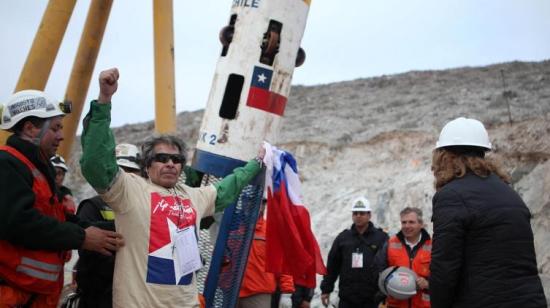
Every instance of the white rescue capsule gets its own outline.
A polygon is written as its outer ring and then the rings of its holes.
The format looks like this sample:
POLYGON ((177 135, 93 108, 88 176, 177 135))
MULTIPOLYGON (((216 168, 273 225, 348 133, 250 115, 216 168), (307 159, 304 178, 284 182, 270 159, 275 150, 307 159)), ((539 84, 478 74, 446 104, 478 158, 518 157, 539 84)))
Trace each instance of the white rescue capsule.
POLYGON ((290 91, 293 72, 295 67, 301 65, 305 59, 305 54, 300 45, 308 15, 310 0, 233 0, 229 24, 220 31, 220 38, 222 49, 199 134, 196 151, 193 160, 193 168, 209 174, 223 176, 257 154, 258 147, 263 140, 275 144, 290 91))

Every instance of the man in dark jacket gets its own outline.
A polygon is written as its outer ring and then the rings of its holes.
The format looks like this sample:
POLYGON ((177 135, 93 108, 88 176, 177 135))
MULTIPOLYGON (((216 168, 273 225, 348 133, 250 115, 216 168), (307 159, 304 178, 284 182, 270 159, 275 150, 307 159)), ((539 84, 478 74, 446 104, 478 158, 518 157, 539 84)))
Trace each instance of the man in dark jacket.
POLYGON ((33 304, 42 307, 56 307, 62 284, 65 251, 80 248, 84 248, 108 254, 110 250, 116 250, 123 242, 118 234, 79 224, 75 216, 66 214, 57 193, 54 169, 50 162, 63 138, 62 127, 62 118, 68 110, 68 105, 52 100, 41 91, 25 90, 13 94, 1 108, 0 128, 15 133, 7 139, 7 146, 0 148, 0 244, 0 306, 16 307, 33 304))
POLYGON ((322 293, 321 298, 323 305, 328 306, 330 294, 334 289, 335 281, 339 278, 339 308, 351 307, 358 308, 376 308, 374 297, 377 291, 377 287, 375 279, 376 273, 374 265, 374 258, 379 248, 381 248, 388 238, 387 234, 377 228, 370 222, 371 212, 370 204, 366 198, 359 198, 352 203, 352 215, 353 225, 339 234, 335 240, 328 255, 327 268, 328 273, 323 279, 321 286, 322 293))
POLYGON ((520 197, 509 185, 509 176, 490 159, 485 157, 485 152, 492 150, 488 135, 482 123, 473 119, 459 118, 447 123, 442 131, 433 154, 432 170, 436 179, 435 187, 437 191, 433 199, 433 223, 434 229, 431 268, 429 283, 432 308, 485 307, 504 308, 508 307, 535 308, 546 307, 546 301, 538 274, 530 220, 531 213, 520 197))

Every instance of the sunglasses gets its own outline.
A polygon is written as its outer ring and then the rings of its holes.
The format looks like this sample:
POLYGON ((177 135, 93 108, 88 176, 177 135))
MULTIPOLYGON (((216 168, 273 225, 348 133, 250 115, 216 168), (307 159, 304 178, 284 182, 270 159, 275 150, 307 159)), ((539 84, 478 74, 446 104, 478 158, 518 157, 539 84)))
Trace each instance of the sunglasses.
POLYGON ((354 215, 358 215, 360 216, 370 214, 370 212, 358 211, 353 211, 352 214, 354 215))
POLYGON ((158 153, 153 156, 153 161, 162 163, 166 163, 170 160, 175 164, 182 164, 185 162, 185 158, 183 155, 177 154, 158 153))

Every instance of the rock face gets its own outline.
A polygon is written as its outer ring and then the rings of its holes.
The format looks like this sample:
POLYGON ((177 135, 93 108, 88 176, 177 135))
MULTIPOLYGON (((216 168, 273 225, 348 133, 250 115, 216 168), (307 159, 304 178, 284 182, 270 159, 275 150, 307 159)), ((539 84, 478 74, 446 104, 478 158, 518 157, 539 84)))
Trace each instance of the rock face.
MULTIPOLYGON (((395 234, 399 229, 399 211, 406 206, 416 206, 423 209, 427 228, 431 230, 431 200, 434 193, 433 178, 430 170, 431 153, 440 130, 447 121, 460 116, 478 118, 488 127, 494 150, 491 155, 497 157, 512 174, 514 188, 521 194, 533 215, 532 221, 539 268, 547 296, 550 295, 550 180, 550 61, 534 63, 515 62, 478 68, 463 68, 439 71, 422 71, 307 87, 293 86, 285 114, 285 121, 277 145, 295 154, 298 162, 303 183, 304 195, 312 217, 313 227, 325 258, 335 236, 352 223, 348 204, 358 195, 366 196, 374 207, 372 222, 395 234)), ((178 135, 194 147, 203 111, 181 113, 178 117, 178 135)), ((114 128, 117 141, 138 143, 153 132, 153 122, 114 128)), ((78 168, 78 162, 74 158, 67 183, 73 188, 79 199, 93 195, 93 190, 83 181, 78 168)), ((80 156, 80 147, 77 143, 74 148, 75 158, 80 156)))

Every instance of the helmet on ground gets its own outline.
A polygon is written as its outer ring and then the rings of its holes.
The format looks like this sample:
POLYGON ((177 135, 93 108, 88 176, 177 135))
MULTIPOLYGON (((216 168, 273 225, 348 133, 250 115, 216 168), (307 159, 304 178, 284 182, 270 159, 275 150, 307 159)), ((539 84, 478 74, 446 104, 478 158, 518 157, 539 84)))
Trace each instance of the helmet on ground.
POLYGON ((56 167, 63 169, 66 173, 68 170, 68 168, 62 156, 56 154, 56 155, 51 158, 50 160, 53 166, 56 167))
POLYGON ((370 202, 364 197, 359 197, 354 200, 351 207, 351 211, 354 212, 369 212, 371 211, 370 202))
POLYGON ((487 151, 491 150, 492 145, 490 143, 488 134, 483 124, 478 120, 460 117, 449 122, 443 127, 436 145, 436 149, 449 146, 469 146, 480 147, 487 151))
POLYGON ((393 298, 400 300, 404 300, 416 295, 417 291, 416 286, 416 274, 410 269, 406 267, 400 267, 390 266, 382 272, 380 274, 378 282, 378 286, 381 292, 393 298))
POLYGON ((119 166, 137 170, 141 170, 140 169, 139 163, 140 155, 139 149, 135 145, 126 143, 120 143, 115 148, 115 154, 117 162, 119 166))
POLYGON ((36 90, 24 90, 15 93, 9 97, 6 103, 0 107, 1 114, 0 123, 0 128, 6 130, 10 130, 19 122, 23 119, 30 116, 41 118, 49 118, 64 115, 71 112, 71 102, 59 102, 54 100, 47 96, 44 92, 36 90))

